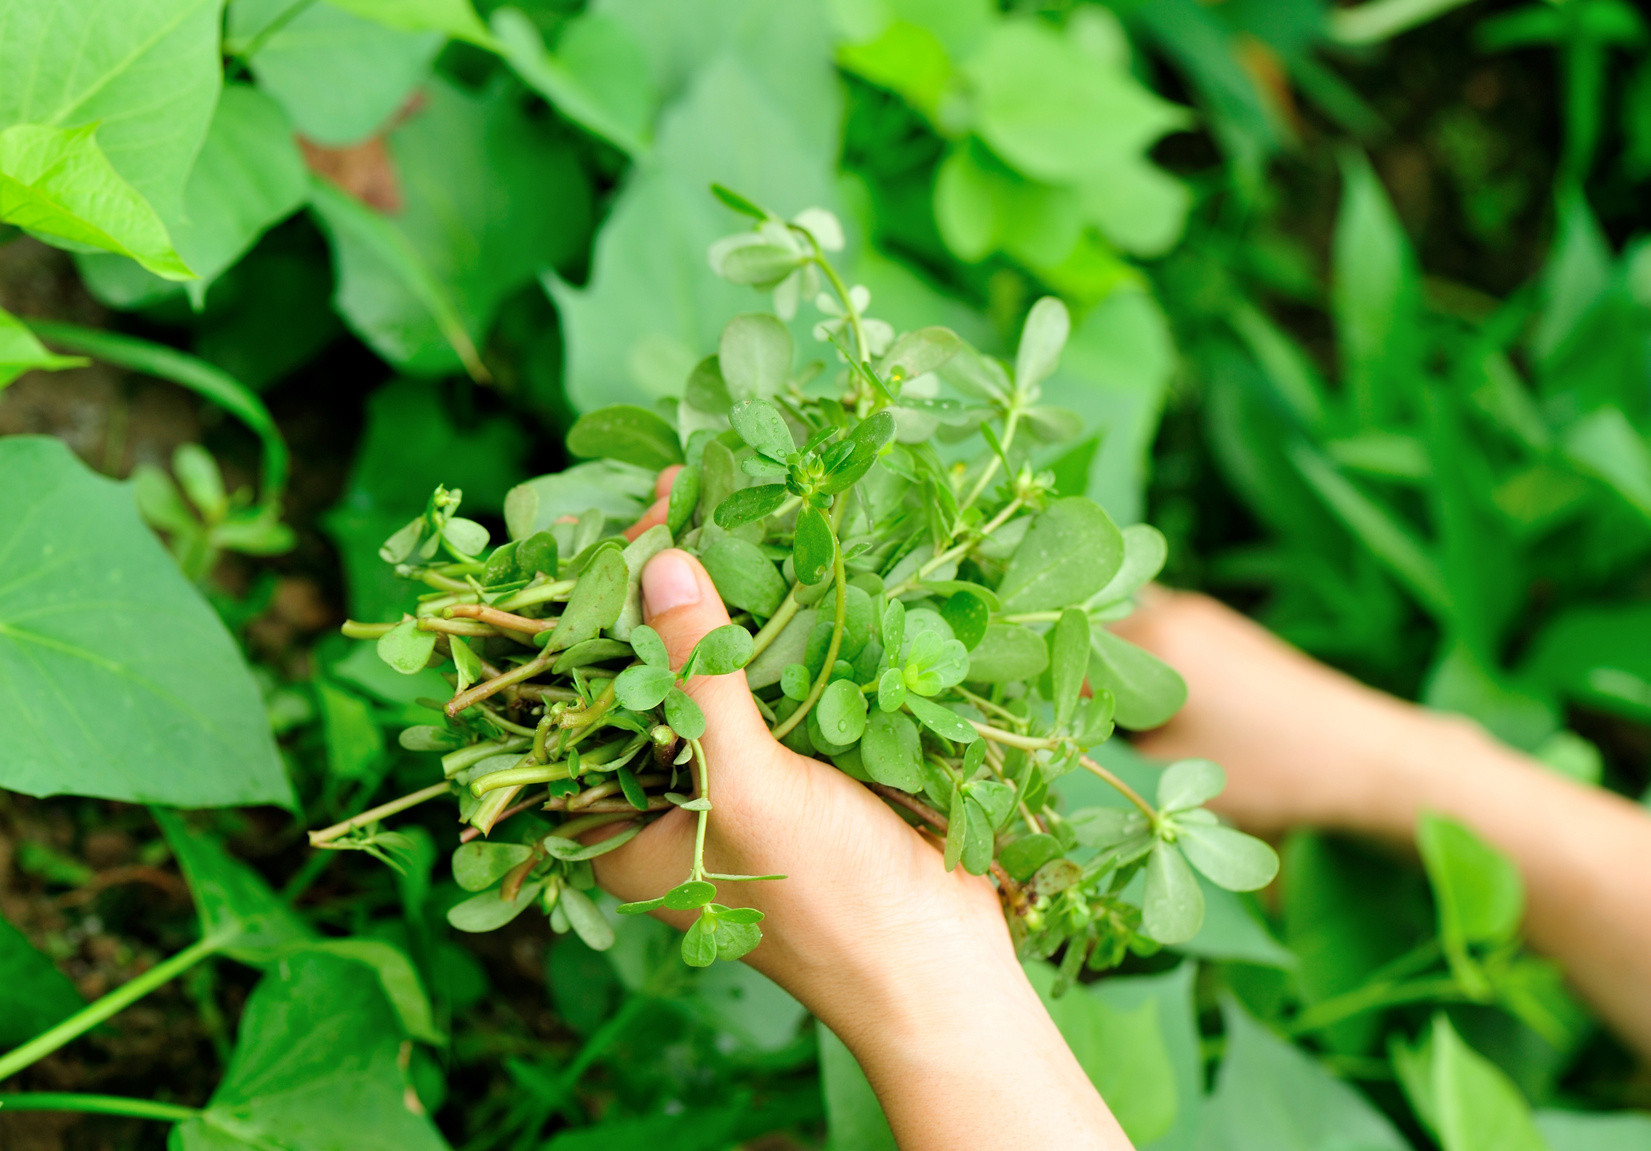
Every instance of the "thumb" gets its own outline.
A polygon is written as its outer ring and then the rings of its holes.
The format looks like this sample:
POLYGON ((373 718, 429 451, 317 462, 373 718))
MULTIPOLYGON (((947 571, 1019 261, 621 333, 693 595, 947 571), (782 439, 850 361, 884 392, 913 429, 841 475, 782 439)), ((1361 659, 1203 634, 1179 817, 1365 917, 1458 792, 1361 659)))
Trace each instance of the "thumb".
MULTIPOLYGON (((731 622, 729 615, 709 575, 698 561, 680 549, 668 549, 655 556, 643 570, 641 583, 645 621, 660 635, 669 653, 673 667, 680 667, 697 643, 707 632, 731 622)), ((710 757, 734 756, 773 741, 747 687, 743 670, 720 676, 694 676, 684 687, 705 714, 708 725, 701 743, 710 757)))

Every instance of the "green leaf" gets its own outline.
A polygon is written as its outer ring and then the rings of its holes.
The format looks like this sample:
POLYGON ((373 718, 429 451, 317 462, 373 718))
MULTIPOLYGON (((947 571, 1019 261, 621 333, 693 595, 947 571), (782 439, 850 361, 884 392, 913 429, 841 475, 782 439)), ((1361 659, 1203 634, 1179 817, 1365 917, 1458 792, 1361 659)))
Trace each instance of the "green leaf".
POLYGON ((883 447, 894 440, 897 427, 893 414, 885 409, 874 414, 858 424, 847 440, 853 447, 831 470, 819 489, 828 494, 835 494, 847 489, 864 476, 874 464, 883 447))
POLYGON ((511 922, 537 901, 543 889, 543 882, 534 881, 523 883, 512 900, 503 899, 501 889, 496 887, 485 890, 451 907, 447 914, 448 923, 457 930, 472 933, 484 933, 493 931, 511 922))
POLYGON ((152 811, 189 885, 201 922, 203 938, 214 941, 224 953, 249 963, 266 963, 275 960, 296 945, 315 940, 315 932, 269 888, 262 878, 247 865, 231 857, 215 840, 189 829, 177 814, 158 807, 152 811))
POLYGON ((999 862, 1012 879, 1025 884, 1041 866, 1065 854, 1059 841, 1052 835, 1039 833, 1025 836, 1006 845, 998 853, 999 862))
POLYGON ((1161 532, 1147 524, 1134 524, 1122 529, 1124 544, 1124 558, 1119 570, 1095 598, 1098 604, 1110 604, 1129 598, 1159 573, 1167 559, 1167 542, 1161 532))
POLYGON ((1087 616, 1077 608, 1064 609, 1049 637, 1049 664, 1052 680, 1056 728, 1063 728, 1069 723, 1075 711, 1089 665, 1090 625, 1087 616))
POLYGON ((1070 333, 1070 316, 1064 304, 1056 297, 1044 297, 1035 302, 1027 316, 1016 353, 1015 384, 1023 394, 1034 394, 1031 390, 1054 373, 1070 333))
POLYGON ((529 17, 516 8, 506 7, 493 12, 490 23, 502 55, 523 79, 566 117, 635 157, 643 152, 654 100, 644 51, 622 24, 598 12, 585 12, 564 26, 554 53, 547 52, 538 30, 529 17))
POLYGON ((675 910, 691 910, 705 907, 716 895, 715 885, 704 880, 689 880, 670 890, 663 898, 665 907, 675 910))
POLYGON ((1399 579, 1424 608, 1444 623, 1451 619, 1450 594, 1436 560, 1407 526, 1338 472, 1326 459, 1303 444, 1289 449, 1289 457, 1308 484, 1357 539, 1399 579))
POLYGON ((821 1082, 831 1147, 860 1151, 897 1151, 896 1142, 876 1096, 854 1056, 842 1042, 824 1023, 816 1022, 821 1082))
POLYGON ((379 132, 401 108, 429 73, 430 64, 444 43, 441 33, 400 31, 357 16, 328 3, 311 3, 265 37, 261 34, 291 9, 290 0, 236 0, 228 6, 228 49, 243 52, 256 37, 263 42, 247 63, 260 88, 282 106, 300 135, 328 148, 354 145, 379 132))
POLYGON ((164 280, 187 280, 195 275, 174 249, 164 224, 149 203, 117 173, 94 139, 96 126, 69 129, 32 125, 17 125, 0 130, 0 223, 8 223, 42 236, 103 249, 133 259, 164 280))
POLYGON ((660 416, 647 409, 630 405, 612 405, 581 416, 568 433, 567 444, 569 452, 576 456, 614 459, 655 471, 684 461, 676 430, 660 416))
POLYGON ((1564 452, 1579 469, 1602 480, 1645 518, 1651 521, 1651 445, 1618 407, 1604 407, 1572 423, 1561 436, 1564 452))
POLYGON ((327 768, 330 774, 340 780, 375 780, 380 777, 384 759, 383 733, 369 704, 363 697, 319 678, 314 685, 325 737, 327 768))
POLYGON ((713 914, 705 912, 690 925, 683 937, 680 948, 683 961, 690 966, 701 968, 710 966, 717 958, 717 921, 713 914))
POLYGON ((1151 938, 1168 946, 1189 940, 1197 934, 1204 915, 1204 900, 1194 874, 1179 850, 1174 846, 1160 840, 1153 845, 1147 860, 1142 908, 1142 930, 1151 938))
MULTIPOLYGON (((757 545, 741 538, 725 535, 712 542, 702 555, 701 560, 724 602, 732 609, 744 610, 765 618, 773 615, 789 591, 786 581, 757 545)), ((802 632, 800 637, 806 642, 807 632, 802 632)))
POLYGON ((1417 843, 1437 904, 1440 936, 1455 975, 1472 989, 1488 990, 1468 950, 1470 943, 1498 944, 1514 938, 1524 912, 1525 890, 1521 876, 1511 861, 1459 822, 1429 812, 1422 815, 1417 826, 1417 843))
POLYGON ((730 962, 743 958, 760 944, 762 937, 761 930, 753 923, 731 922, 719 915, 715 936, 718 959, 730 962))
POLYGON ((1199 807, 1220 794, 1226 785, 1225 771, 1217 764, 1207 759, 1190 758, 1177 761, 1165 768, 1159 780, 1156 797, 1159 810, 1165 814, 1199 807))
POLYGON ((981 640, 969 654, 968 680, 991 683, 1035 680, 1047 666, 1049 654, 1043 639, 1030 629, 1018 624, 994 623, 987 628, 981 640))
POLYGON ((479 95, 435 79, 424 87, 421 103, 387 138, 403 203, 392 215, 381 214, 319 179, 312 182, 313 201, 331 241, 339 274, 335 304, 351 328, 393 365, 419 375, 441 375, 462 367, 475 378, 487 378, 475 348, 484 341, 503 302, 545 270, 583 257, 591 216, 591 190, 565 133, 527 114, 514 94, 499 86, 479 95))
POLYGON ((1367 420, 1398 411, 1401 397, 1414 386, 1407 377, 1414 369, 1412 345, 1420 292, 1414 255, 1401 225, 1377 177, 1362 155, 1350 152, 1343 157, 1344 194, 1335 234, 1333 300, 1343 366, 1356 410, 1367 420))
POLYGON ((433 1008, 418 971, 404 951, 392 944, 379 939, 345 938, 306 943, 289 949, 282 958, 307 954, 321 954, 341 958, 368 968, 377 977, 380 989, 390 1004, 402 1029, 411 1037, 430 1044, 444 1044, 448 1039, 435 1024, 433 1008))
POLYGON ((1515 1086, 1499 1068, 1467 1045, 1456 1032, 1446 1015, 1440 1013, 1433 1018, 1429 1057, 1432 1122, 1444 1151, 1478 1151, 1490 1148, 1504 1151, 1548 1151, 1548 1145, 1535 1126, 1529 1107, 1515 1086))
POLYGON ((223 0, 134 0, 114 14, 76 0, 33 0, 11 17, 10 32, 0 40, 0 76, 11 78, 0 90, 0 130, 20 124, 48 125, 55 129, 96 128, 101 149, 116 172, 164 217, 176 214, 190 169, 205 137, 221 87, 220 25, 223 0))
POLYGON ((673 687, 667 694, 664 701, 666 719, 672 730, 685 739, 697 739, 704 735, 707 724, 706 718, 694 700, 679 688, 673 687))
POLYGON ((649 667, 670 670, 670 657, 664 642, 655 630, 647 625, 639 625, 631 631, 629 641, 637 656, 649 667))
POLYGON ((445 1151, 447 1145, 429 1119, 406 1106, 411 1087, 401 1066, 403 1035, 377 981, 358 964, 327 954, 302 954, 271 970, 251 993, 240 1023, 240 1038, 230 1065, 203 1114, 176 1127, 172 1141, 179 1151, 259 1151, 269 1147, 314 1148, 348 1147, 355 1151, 445 1151))
POLYGON ((419 629, 417 619, 407 617, 377 641, 376 650, 383 661, 402 674, 413 675, 423 670, 427 665, 435 647, 436 633, 419 629))
POLYGON ((1109 691, 1114 699, 1114 718, 1119 725, 1136 730, 1147 730, 1165 723, 1186 702, 1186 685, 1179 673, 1150 653, 1098 625, 1091 628, 1091 656, 1088 672, 1092 689, 1109 691))
POLYGON ((22 322, 0 308, 0 390, 4 388, 24 372, 35 370, 59 370, 85 365, 87 361, 80 357, 58 355, 48 351, 22 322))
POLYGON ((917 793, 922 787, 919 737, 916 725, 902 714, 885 712, 879 709, 869 715, 860 745, 863 767, 875 782, 917 793))
POLYGON ((628 574, 624 605, 618 617, 611 626, 610 633, 615 639, 628 640, 636 627, 641 626, 643 611, 641 581, 643 571, 651 560, 670 547, 673 541, 669 528, 663 524, 656 524, 644 531, 621 550, 628 574))
POLYGON ((1205 1115, 1201 1151, 1324 1151, 1333 1148, 1357 1148, 1361 1151, 1411 1151, 1411 1145, 1371 1103, 1298 1047, 1279 1038, 1230 1000, 1222 1006, 1227 1038, 1225 1055, 1205 1115))
POLYGON ((829 683, 817 702, 815 711, 821 731, 830 743, 841 746, 859 741, 867 725, 867 702, 858 685, 848 680, 836 680, 829 683))
POLYGON ((732 530, 741 526, 761 520, 776 510, 789 496, 784 484, 767 484, 736 490, 716 507, 714 518, 717 525, 726 530, 732 530))
POLYGON ((720 337, 717 361, 722 377, 732 398, 737 401, 731 414, 735 428, 752 447, 764 450, 766 444, 776 447, 783 443, 783 451, 776 458, 782 459, 796 448, 776 409, 759 398, 780 394, 789 379, 793 348, 790 332, 778 318, 765 313, 748 313, 734 317, 723 329, 720 337), (763 443, 749 437, 741 427, 738 414, 743 409, 756 412, 763 425, 760 434, 765 438, 763 443))
POLYGON ((836 541, 824 513, 811 504, 805 504, 799 512, 794 539, 793 557, 798 579, 804 585, 818 584, 832 568, 836 553, 836 541))
POLYGON ((1178 845, 1187 859, 1195 868, 1220 886, 1232 891, 1252 891, 1267 886, 1278 873, 1279 859, 1265 842, 1228 827, 1189 822, 1181 824, 1178 845))
POLYGON ((947 598, 941 607, 941 615, 952 629, 954 635, 967 651, 979 645, 990 622, 990 607, 984 597, 968 590, 960 590, 947 598))
POLYGON ((731 426, 745 443, 760 453, 780 462, 787 460, 797 449, 791 433, 779 411, 765 399, 741 400, 732 406, 729 417, 731 426))
POLYGON ((527 845, 477 840, 462 845, 455 850, 452 859, 453 878, 463 890, 473 892, 483 891, 498 884, 508 873, 531 855, 531 850, 527 845))
POLYGON ((1651 1114, 1640 1112, 1599 1113, 1546 1110, 1535 1113, 1535 1123, 1551 1151, 1640 1151, 1651 1146, 1651 1114))
POLYGON ((739 36, 708 34, 723 26, 697 5, 622 5, 603 10, 626 24, 648 49, 658 87, 680 93, 661 120, 649 164, 638 167, 616 197, 594 251, 588 288, 576 289, 558 280, 547 281, 565 332, 568 397, 577 410, 678 394, 704 349, 716 346, 726 317, 752 308, 751 290, 697 274, 691 290, 683 290, 683 269, 704 268, 708 246, 729 232, 729 211, 706 188, 737 173, 741 193, 763 204, 836 206, 837 145, 842 123, 842 84, 832 61, 835 39, 823 6, 758 7, 741 20, 739 36))
POLYGON ((674 538, 689 527, 698 505, 701 488, 701 470, 698 466, 690 465, 680 470, 672 484, 667 507, 666 525, 674 538))
POLYGON ((970 723, 951 709, 917 694, 906 694, 903 703, 923 725, 944 738, 956 742, 967 744, 973 743, 979 738, 979 734, 970 723))
POLYGON ((744 668, 751 658, 753 647, 752 637, 746 629, 736 624, 726 624, 714 629, 701 638, 692 651, 688 660, 695 674, 714 676, 728 674, 744 668))
MULTIPOLYGON (((205 141, 185 187, 181 217, 169 223, 170 238, 180 258, 199 278, 186 286, 194 306, 202 306, 208 285, 244 256, 263 233, 298 209, 308 195, 308 180, 303 160, 293 137, 293 127, 279 105, 263 93, 245 84, 228 84, 222 92, 205 141)), ((97 256, 81 258, 83 270, 88 262, 112 258, 97 256)))
POLYGON ((591 898, 582 891, 572 887, 563 887, 557 905, 562 909, 574 931, 587 946, 596 951, 604 951, 612 947, 615 941, 614 929, 591 898))
POLYGON ((81 1009, 84 1005, 73 983, 59 971, 49 958, 35 949, 21 932, 0 915, 0 1046, 8 1049, 24 1042, 81 1009))
POLYGON ((1016 551, 998 591, 1003 610, 1009 613, 1045 611, 1078 604, 1103 588, 1118 571, 1123 559, 1123 537, 1102 508, 1082 496, 1054 501, 1035 521, 1016 551))
POLYGON ((435 31, 488 48, 495 47, 492 38, 468 0, 328 0, 336 7, 387 26, 408 31, 435 31))
POLYGON ((13 435, 0 441, 0 489, 11 494, 0 537, 5 579, 0 588, 0 712, 19 718, 10 726, 6 754, 0 758, 0 786, 33 795, 82 794, 133 802, 192 807, 269 803, 293 807, 293 795, 271 738, 263 701, 230 635, 137 515, 129 490, 88 471, 58 440, 13 435))
POLYGON ((615 679, 613 684, 616 696, 623 706, 635 711, 647 711, 659 706, 675 683, 675 678, 669 668, 644 665, 637 665, 626 669, 615 679))
POLYGON ((613 626, 625 606, 629 576, 626 563, 620 549, 605 546, 597 552, 580 576, 566 607, 545 646, 546 651, 562 651, 576 643, 594 638, 603 629, 613 626))
POLYGON ((1135 1147, 1150 1146, 1171 1131, 1183 1106, 1190 1110, 1196 1100, 1179 1098, 1179 1086, 1166 1035, 1165 1003, 1157 996, 1147 997, 1127 1009, 1098 995, 1098 985, 1078 986, 1056 999, 1052 994, 1056 971, 1047 963, 1027 964, 1028 974, 1051 1017, 1079 1063, 1135 1147))

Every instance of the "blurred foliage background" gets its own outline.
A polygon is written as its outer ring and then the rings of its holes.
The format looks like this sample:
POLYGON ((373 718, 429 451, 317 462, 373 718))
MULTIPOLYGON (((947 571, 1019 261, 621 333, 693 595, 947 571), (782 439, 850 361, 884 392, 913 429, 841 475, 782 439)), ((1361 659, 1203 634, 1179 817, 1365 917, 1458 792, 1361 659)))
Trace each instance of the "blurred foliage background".
MULTIPOLYGON (((228 0, 148 0, 167 56, 121 78, 98 135, 116 171, 148 198, 196 280, 175 282, 120 255, 0 233, 0 384, 0 433, 54 434, 100 472, 133 479, 143 511, 245 646, 309 826, 421 784, 423 766, 392 739, 428 697, 335 634, 343 617, 380 618, 400 597, 376 549, 443 482, 493 524, 512 484, 563 465, 562 432, 582 409, 670 396, 750 295, 709 275, 705 248, 732 227, 713 180, 784 213, 825 205, 849 225, 848 273, 897 327, 944 322, 988 352, 1010 349, 1029 303, 1053 292, 1073 309, 1075 333, 1045 398, 1071 411, 1073 437, 1049 463, 1125 523, 1148 519, 1170 536, 1169 582, 1225 597, 1308 651, 1390 691, 1469 715, 1560 772, 1639 797, 1651 782, 1651 270, 1644 206, 1651 174, 1651 34, 1628 0, 1111 0, 591 0, 228 0), (182 132, 171 151, 154 146, 151 113, 182 132)), ((527 926, 455 943, 446 929, 448 827, 414 828, 400 874, 359 856, 311 855, 293 821, 270 809, 220 809, 163 839, 142 807, 0 793, 0 911, 0 962, 38 1002, 101 994, 193 938, 191 904, 170 861, 188 833, 223 841, 317 930, 384 941, 412 958, 444 1042, 401 1044, 382 1004, 335 973, 208 964, 29 1073, 30 1086, 204 1102, 254 1012, 263 1023, 322 989, 377 1028, 445 1140, 460 1148, 875 1148, 888 1137, 850 1058, 783 994, 742 968, 679 972, 649 923, 628 922, 609 958, 527 926)), ((1651 1107, 1651 1081, 1547 979, 1521 1005, 1452 996, 1364 1012, 1314 1034, 1287 1034, 1300 1008, 1380 984, 1390 963, 1432 940, 1436 914, 1420 867, 1358 845, 1300 833, 1285 844, 1285 878, 1266 899, 1213 902, 1204 936, 1061 1000, 1059 1019, 1141 1146, 1156 1148, 1507 1147, 1418 1105, 1417 1067, 1459 1059, 1484 1115, 1537 1110, 1540 1141, 1566 1148, 1651 1147, 1651 1120, 1553 1117, 1552 1110, 1651 1107)), ((19 1148, 163 1146, 157 1123, 0 1112, 0 1141, 19 1148)), ((0 131, 41 118, 12 80, 0 78, 0 131)), ((19 1008, 0 1024, 0 1046, 33 1033, 19 1008)))

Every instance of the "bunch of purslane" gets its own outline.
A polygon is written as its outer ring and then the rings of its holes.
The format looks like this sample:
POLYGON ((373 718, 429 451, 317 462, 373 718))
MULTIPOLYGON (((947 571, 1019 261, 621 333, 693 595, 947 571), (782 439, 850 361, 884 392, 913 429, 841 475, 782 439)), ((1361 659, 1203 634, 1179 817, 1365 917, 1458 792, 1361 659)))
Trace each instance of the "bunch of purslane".
POLYGON ((719 197, 757 224, 713 246, 710 264, 725 279, 773 291, 774 313, 737 315, 687 380, 682 399, 651 409, 618 405, 585 415, 568 436, 574 455, 601 458, 517 487, 506 504, 510 540, 492 547, 486 528, 457 514, 461 493, 438 488, 424 512, 384 544, 383 558, 428 590, 398 623, 346 625, 403 673, 441 667, 452 687, 444 725, 405 730, 404 747, 440 753, 441 781, 311 837, 319 845, 393 852, 396 836, 379 821, 418 802, 452 794, 467 828, 452 861, 456 882, 475 894, 451 909, 451 923, 470 932, 498 928, 534 904, 599 949, 614 937, 594 900, 591 858, 617 848, 672 806, 697 812, 700 833, 690 874, 624 914, 664 907, 701 913, 681 943, 688 964, 741 957, 759 944, 759 911, 717 902, 741 881, 784 879, 707 872, 703 848, 716 777, 699 744, 708 720, 683 688, 693 676, 743 673, 777 739, 864 782, 942 846, 945 866, 993 877, 1022 952, 1045 958, 1065 946, 1062 979, 1194 935, 1204 912, 1194 868, 1231 890, 1257 889, 1273 877, 1277 861, 1267 845, 1222 825, 1202 807, 1225 783, 1218 765, 1190 759, 1168 767, 1151 803, 1085 754, 1122 725, 1147 728, 1168 719, 1185 694, 1174 672, 1107 631, 1164 561, 1163 537, 1146 525, 1122 530, 1089 498, 1061 494, 1039 458, 1077 432, 1075 416, 1039 402, 1068 334, 1068 312, 1053 298, 1032 307, 1012 367, 975 351, 940 326, 900 334, 867 314, 868 291, 846 285, 825 255, 843 244, 837 220, 817 208, 786 222, 719 188, 719 197), (641 618, 639 576, 650 557, 673 545, 699 556, 734 616, 673 669, 663 641, 641 618), (1128 803, 1063 812, 1057 782, 1074 769, 1101 775, 1128 803), (798 367, 788 323, 805 297, 826 316, 813 329, 829 360, 798 367), (659 469, 676 464, 664 523, 625 538, 659 469), (625 826, 592 846, 580 837, 607 823, 625 826))

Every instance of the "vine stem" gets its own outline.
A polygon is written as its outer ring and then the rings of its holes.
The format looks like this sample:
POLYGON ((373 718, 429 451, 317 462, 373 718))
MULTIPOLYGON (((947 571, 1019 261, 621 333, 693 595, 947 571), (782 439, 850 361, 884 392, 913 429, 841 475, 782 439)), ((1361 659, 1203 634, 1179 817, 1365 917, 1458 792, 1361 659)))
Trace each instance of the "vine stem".
POLYGON ((700 799, 706 801, 707 807, 697 812, 694 854, 691 876, 692 881, 702 881, 705 875, 704 860, 704 847, 710 813, 710 787, 707 762, 700 741, 695 739, 689 741, 698 771, 700 799))
POLYGON ((554 653, 543 651, 533 659, 511 670, 472 687, 468 690, 455 696, 445 706, 445 712, 451 718, 455 718, 467 708, 506 688, 536 676, 550 667, 554 659, 554 653))
POLYGON ((1023 506, 1023 498, 1017 495, 972 537, 937 554, 918 568, 913 575, 886 593, 891 598, 905 593, 932 572, 951 560, 961 559, 987 538, 1023 506))
POLYGON ((410 808, 452 791, 451 784, 445 780, 377 806, 330 827, 309 834, 309 841, 312 847, 324 847, 349 832, 410 808))
MULTIPOLYGON (((841 545, 834 528, 832 532, 833 558, 833 575, 835 583, 835 611, 833 632, 822 669, 805 700, 788 718, 771 731, 776 740, 782 740, 803 721, 822 695, 829 682, 842 643, 846 619, 846 572, 841 545)), ((843 497, 837 497, 840 504, 843 497)))
POLYGON ((144 972, 88 1006, 0 1058, 0 1082, 7 1079, 106 1020, 215 953, 221 945, 221 939, 211 937, 203 939, 144 972))
POLYGON ((800 606, 797 596, 800 584, 794 584, 774 614, 753 638, 753 660, 765 650, 778 636, 796 615, 800 606))
POLYGON ((19 1093, 0 1095, 0 1110, 21 1111, 67 1111, 118 1115, 172 1122, 183 1122, 199 1116, 201 1112, 197 1108, 129 1097, 67 1093, 19 1093))
POLYGON ((1087 756, 1081 755, 1077 759, 1084 768, 1105 781, 1132 803, 1144 814, 1153 828, 1157 829, 1160 819, 1158 812, 1133 789, 1119 777, 1087 756))

